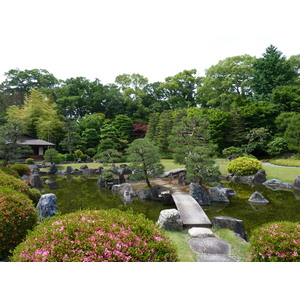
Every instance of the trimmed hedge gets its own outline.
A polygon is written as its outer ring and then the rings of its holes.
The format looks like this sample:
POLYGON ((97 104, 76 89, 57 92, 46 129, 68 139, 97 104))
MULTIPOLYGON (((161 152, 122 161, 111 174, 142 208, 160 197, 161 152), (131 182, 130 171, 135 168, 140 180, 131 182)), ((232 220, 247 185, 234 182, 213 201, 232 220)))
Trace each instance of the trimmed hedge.
POLYGON ((254 158, 243 157, 239 157, 230 162, 227 167, 228 172, 233 174, 242 176, 255 174, 258 170, 262 169, 262 163, 258 160, 254 158))
POLYGON ((282 222, 276 222, 268 223, 254 230, 251 235, 250 240, 250 253, 251 261, 258 262, 262 261, 269 262, 295 262, 300 261, 300 224, 298 223, 284 221, 282 222))
POLYGON ((11 261, 20 262, 38 262, 42 261, 63 262, 99 262, 103 261, 116 262, 134 261, 139 262, 154 261, 158 262, 163 261, 177 261, 177 255, 171 243, 164 233, 156 227, 153 221, 148 220, 141 214, 135 214, 131 212, 123 212, 116 209, 110 210, 86 211, 79 211, 65 215, 50 218, 39 225, 29 234, 26 240, 17 247, 14 251, 11 261))
POLYGON ((24 194, 30 198, 34 203, 35 204, 37 204, 41 196, 41 194, 39 190, 32 188, 31 188, 24 182, 22 180, 9 175, 0 170, 0 187, 9 187, 12 189, 24 194))
POLYGON ((0 259, 5 259, 9 254, 19 243, 23 241, 28 231, 32 229, 36 224, 38 220, 38 213, 33 204, 31 200, 26 196, 10 188, 4 187, 0 187, 0 259))
POLYGON ((25 175, 29 176, 31 174, 31 170, 29 166, 26 164, 15 164, 10 167, 10 168, 18 173, 21 178, 24 174, 25 175))

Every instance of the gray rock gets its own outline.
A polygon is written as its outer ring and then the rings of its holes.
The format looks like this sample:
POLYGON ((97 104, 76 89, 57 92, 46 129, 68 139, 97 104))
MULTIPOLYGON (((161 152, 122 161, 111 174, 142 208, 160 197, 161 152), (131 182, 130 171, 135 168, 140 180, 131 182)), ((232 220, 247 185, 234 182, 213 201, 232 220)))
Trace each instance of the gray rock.
POLYGON ((199 184, 194 183, 190 183, 189 188, 189 192, 190 196, 191 196, 201 205, 211 205, 211 200, 207 193, 204 190, 199 184))
POLYGON ((241 220, 230 217, 222 216, 216 216, 212 218, 212 224, 214 227, 223 228, 227 228, 232 230, 236 233, 240 235, 240 237, 247 241, 247 236, 245 230, 243 221, 241 220))
POLYGON ((175 203, 173 197, 170 192, 171 191, 162 191, 159 196, 161 202, 165 205, 174 205, 175 203))
POLYGON ((158 224, 160 228, 167 230, 176 231, 182 231, 183 229, 183 227, 182 220, 181 220, 179 212, 175 209, 167 209, 161 211, 157 223, 158 224))
POLYGON ((34 188, 40 189, 43 188, 43 183, 40 176, 39 175, 34 173, 29 176, 29 179, 30 185, 34 188))
POLYGON ((85 175, 92 175, 96 174, 97 170, 98 169, 86 168, 84 170, 83 168, 82 174, 85 175))
POLYGON ((178 175, 178 184, 183 186, 187 185, 186 178, 186 172, 180 172, 178 175))
POLYGON ((55 164, 51 164, 50 167, 49 173, 51 174, 55 174, 58 170, 55 164))
POLYGON ((258 170, 253 179, 253 183, 256 184, 261 184, 265 182, 266 180, 266 175, 265 170, 261 169, 262 170, 258 170))
POLYGON ((230 248, 229 244, 225 241, 221 239, 213 237, 206 237, 204 238, 192 238, 189 242, 190 247, 195 251, 199 253, 210 254, 223 254, 228 255, 229 253, 230 248))
POLYGON ((133 200, 132 198, 136 196, 136 194, 134 190, 132 185, 127 183, 122 183, 124 184, 117 185, 113 185, 111 190, 116 192, 122 196, 124 201, 127 202, 132 202, 133 200))
POLYGON ((79 167, 81 168, 79 169, 83 170, 88 169, 88 166, 87 165, 83 165, 79 167))
POLYGON ((54 216, 57 211, 58 211, 57 204, 57 198, 55 194, 49 193, 51 194, 45 194, 40 197, 42 198, 40 198, 36 208, 37 208, 39 215, 41 221, 47 218, 54 216))
POLYGON ((249 202, 258 203, 266 204, 270 202, 265 198, 258 192, 257 191, 253 193, 248 200, 249 202))
POLYGON ((225 193, 226 193, 222 188, 214 187, 208 189, 208 192, 212 202, 220 202, 229 203, 229 199, 227 197, 225 193))
POLYGON ((137 196, 140 198, 138 199, 145 200, 150 200, 152 199, 150 191, 146 189, 141 189, 137 191, 137 196))
POLYGON ((207 228, 199 227, 193 227, 188 230, 188 234, 192 237, 209 237, 213 237, 215 236, 211 229, 207 228))
POLYGON ((276 191, 277 190, 290 190, 294 187, 291 184, 283 182, 277 179, 271 179, 267 181, 262 184, 266 186, 266 187, 276 191))
POLYGON ((297 176, 294 181, 293 186, 294 188, 300 190, 300 176, 297 176))
POLYGON ((231 188, 227 188, 221 187, 220 189, 224 192, 226 197, 227 197, 230 201, 232 197, 236 195, 236 192, 231 188))
POLYGON ((71 174, 73 172, 73 168, 71 166, 67 166, 66 169, 66 174, 71 174))

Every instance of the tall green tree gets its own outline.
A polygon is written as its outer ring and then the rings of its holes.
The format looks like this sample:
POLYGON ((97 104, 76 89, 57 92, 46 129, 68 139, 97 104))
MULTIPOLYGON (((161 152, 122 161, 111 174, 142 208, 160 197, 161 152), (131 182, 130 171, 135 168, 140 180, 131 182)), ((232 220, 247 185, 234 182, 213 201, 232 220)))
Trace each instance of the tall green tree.
POLYGON ((168 103, 171 109, 184 108, 196 106, 196 102, 195 95, 199 82, 199 78, 196 76, 197 72, 196 68, 191 70, 185 70, 179 73, 174 76, 167 77, 164 82, 161 83, 159 88, 164 94, 165 101, 168 103))
POLYGON ((298 77, 298 75, 294 67, 290 61, 285 58, 282 54, 275 46, 271 45, 266 49, 266 52, 262 56, 254 62, 254 69, 252 83, 252 89, 253 89, 255 98, 261 100, 269 100, 270 95, 275 88, 279 86, 287 85, 292 84, 294 80, 298 77))
POLYGON ((9 120, 6 124, 0 127, 0 156, 3 161, 5 165, 10 162, 14 162, 15 160, 23 157, 26 155, 31 153, 31 148, 27 146, 20 143, 20 138, 24 131, 22 123, 17 120, 9 120))
POLYGON ((174 124, 170 138, 170 145, 173 150, 175 161, 186 166, 188 180, 201 182, 213 180, 215 176, 219 174, 218 169, 214 164, 215 146, 211 143, 209 134, 208 125, 209 125, 208 118, 204 116, 197 116, 183 118, 181 122, 177 124, 174 124))
POLYGON ((202 78, 202 82, 197 91, 197 102, 203 107, 216 108, 220 108, 228 110, 233 106, 240 106, 249 103, 249 99, 252 95, 251 85, 251 81, 253 74, 253 66, 255 58, 249 55, 242 55, 240 56, 229 57, 220 61, 215 65, 206 70, 205 77, 202 78))
POLYGON ((160 162, 160 158, 157 149, 148 139, 144 138, 142 139, 136 139, 131 143, 126 151, 128 155, 128 161, 130 162, 131 168, 134 172, 132 177, 138 179, 142 179, 146 181, 148 187, 151 189, 152 187, 150 180, 151 177, 154 177, 163 173, 163 166, 160 162))

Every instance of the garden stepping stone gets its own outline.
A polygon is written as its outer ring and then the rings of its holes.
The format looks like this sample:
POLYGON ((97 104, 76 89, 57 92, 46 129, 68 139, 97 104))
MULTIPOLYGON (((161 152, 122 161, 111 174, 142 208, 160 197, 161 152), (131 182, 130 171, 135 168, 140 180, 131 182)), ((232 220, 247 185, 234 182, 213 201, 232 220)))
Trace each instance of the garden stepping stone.
POLYGON ((195 238, 197 237, 201 238, 206 237, 215 237, 215 236, 211 229, 207 228, 195 227, 193 227, 189 229, 188 232, 190 236, 195 238))
POLYGON ((209 254, 223 254, 228 255, 229 253, 230 248, 229 244, 225 241, 224 240, 213 237, 206 237, 204 238, 192 238, 189 242, 190 247, 196 252, 200 253, 209 254))
POLYGON ((197 262, 237 262, 236 260, 229 256, 220 254, 204 254, 202 255, 198 255, 197 258, 197 262))

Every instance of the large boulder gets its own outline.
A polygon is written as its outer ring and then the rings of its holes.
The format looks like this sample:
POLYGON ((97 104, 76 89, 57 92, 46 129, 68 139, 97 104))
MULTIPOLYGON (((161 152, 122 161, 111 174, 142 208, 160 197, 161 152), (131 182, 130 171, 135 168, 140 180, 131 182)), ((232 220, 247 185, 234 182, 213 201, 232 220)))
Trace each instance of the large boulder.
POLYGON ((183 229, 183 227, 182 220, 181 220, 179 212, 175 209, 167 209, 161 211, 157 223, 158 224, 160 228, 167 230, 176 231, 182 231, 183 229))
POLYGON ((266 204, 270 202, 265 198, 258 192, 257 191, 253 193, 248 200, 250 202, 257 203, 266 204))
POLYGON ((57 198, 55 194, 49 193, 50 194, 46 194, 42 195, 38 203, 36 208, 37 208, 39 215, 41 221, 47 218, 54 216, 57 211, 58 211, 57 204, 57 198))
POLYGON ((204 190, 201 186, 201 185, 194 183, 190 183, 189 188, 189 192, 190 196, 191 196, 201 205, 211 205, 211 200, 207 193, 204 190))
POLYGON ((297 176, 294 181, 293 186, 294 188, 300 190, 300 176, 297 176))
POLYGON ((41 189, 43 188, 43 183, 40 176, 39 175, 39 174, 34 173, 29 176, 29 181, 30 185, 34 188, 41 189))
POLYGON ((51 164, 50 167, 49 172, 50 174, 54 174, 57 173, 58 170, 56 165, 55 164, 51 164))
POLYGON ((275 191, 278 190, 290 190, 294 187, 291 184, 283 182, 277 179, 271 179, 267 181, 262 184, 266 186, 266 187, 271 189, 275 191))
POLYGON ((259 170, 258 170, 253 179, 253 183, 256 184, 261 184, 265 182, 266 180, 266 175, 265 170, 261 169, 259 170))
POLYGON ((112 191, 114 191, 121 195, 122 196, 124 201, 127 202, 132 202, 134 196, 135 198, 136 194, 134 190, 132 185, 127 183, 122 183, 124 184, 117 185, 113 185, 112 187, 112 191))
POLYGON ((141 189, 137 191, 137 195, 139 199, 144 200, 150 200, 152 199, 150 191, 146 189, 141 189))
POLYGON ((208 189, 208 193, 210 197, 212 202, 220 202, 229 203, 229 200, 227 196, 226 195, 226 190, 225 190, 222 188, 214 187, 212 187, 208 189))
POLYGON ((71 174, 73 171, 73 170, 72 166, 67 166, 66 169, 65 173, 67 174, 71 174))
POLYGON ((227 228, 233 231, 239 235, 242 238, 247 241, 247 237, 244 226, 243 221, 241 220, 230 217, 224 216, 216 216, 212 218, 212 224, 214 227, 221 228, 227 228))

